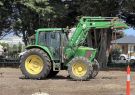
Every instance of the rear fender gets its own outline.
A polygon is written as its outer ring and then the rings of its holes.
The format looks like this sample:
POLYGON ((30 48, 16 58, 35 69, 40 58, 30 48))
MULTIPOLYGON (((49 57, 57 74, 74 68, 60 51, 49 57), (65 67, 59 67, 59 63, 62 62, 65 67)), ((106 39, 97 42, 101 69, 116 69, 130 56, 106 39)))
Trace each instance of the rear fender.
POLYGON ((31 45, 29 46, 28 46, 24 49, 28 50, 31 49, 36 48, 40 49, 47 53, 51 60, 54 58, 52 57, 51 53, 48 48, 44 46, 35 45, 31 45))

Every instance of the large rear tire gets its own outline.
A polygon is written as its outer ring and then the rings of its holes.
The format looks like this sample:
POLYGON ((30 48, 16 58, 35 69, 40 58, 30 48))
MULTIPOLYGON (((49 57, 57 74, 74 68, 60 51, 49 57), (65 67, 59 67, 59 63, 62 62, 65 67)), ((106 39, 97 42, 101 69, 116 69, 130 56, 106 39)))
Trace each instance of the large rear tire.
POLYGON ((93 69, 91 76, 91 78, 95 78, 98 74, 100 69, 100 66, 97 60, 95 58, 94 60, 94 64, 92 65, 93 69))
POLYGON ((80 80, 78 81, 82 80, 86 80, 90 79, 90 75, 91 75, 93 69, 91 64, 88 59, 87 59, 83 57, 75 57, 77 58, 73 58, 69 64, 68 69, 69 76, 74 80, 80 80))
POLYGON ((35 79, 39 79, 46 78, 48 75, 51 69, 51 62, 47 54, 47 52, 46 54, 43 50, 37 49, 28 49, 30 50, 26 50, 28 51, 24 53, 21 58, 20 61, 21 65, 20 63, 20 68, 22 72, 23 76, 24 74, 26 78, 35 79))

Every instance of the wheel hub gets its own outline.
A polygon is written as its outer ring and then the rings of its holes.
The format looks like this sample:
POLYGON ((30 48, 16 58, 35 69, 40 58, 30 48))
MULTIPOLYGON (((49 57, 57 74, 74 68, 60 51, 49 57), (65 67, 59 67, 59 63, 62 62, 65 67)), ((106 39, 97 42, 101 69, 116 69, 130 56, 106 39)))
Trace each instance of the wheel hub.
POLYGON ((43 60, 39 57, 41 56, 35 55, 30 55, 25 61, 25 67, 28 73, 33 74, 35 75, 40 73, 42 70, 44 65, 43 60))
POLYGON ((85 64, 81 63, 75 63, 72 68, 72 71, 75 76, 81 77, 85 75, 87 71, 87 68, 85 64))
POLYGON ((84 69, 82 67, 78 67, 78 71, 80 72, 84 69))

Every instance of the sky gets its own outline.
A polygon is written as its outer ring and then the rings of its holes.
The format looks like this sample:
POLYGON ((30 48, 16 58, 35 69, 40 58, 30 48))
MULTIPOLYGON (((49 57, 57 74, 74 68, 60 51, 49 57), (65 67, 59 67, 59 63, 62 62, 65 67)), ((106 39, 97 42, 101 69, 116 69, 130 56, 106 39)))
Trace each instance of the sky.
POLYGON ((135 30, 132 28, 128 28, 130 29, 125 29, 124 31, 125 35, 130 35, 135 36, 135 30))
POLYGON ((11 33, 10 33, 2 38, 4 39, 2 40, 5 40, 15 35, 14 34, 12 31, 11 33))
POLYGON ((23 44, 22 39, 22 37, 17 36, 12 32, 10 33, 4 37, 2 38, 4 39, 0 40, 0 42, 4 42, 12 44, 16 44, 21 43, 23 44))

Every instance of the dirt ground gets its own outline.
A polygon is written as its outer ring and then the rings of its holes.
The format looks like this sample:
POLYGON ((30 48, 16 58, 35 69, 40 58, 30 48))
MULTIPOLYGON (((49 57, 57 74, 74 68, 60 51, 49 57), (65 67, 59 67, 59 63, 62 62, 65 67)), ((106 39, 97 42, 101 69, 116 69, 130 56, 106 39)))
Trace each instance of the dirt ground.
MULTIPOLYGON (((19 78, 23 76, 20 71, 19 69, 13 68, 0 68, 0 95, 32 95, 33 93, 40 92, 48 93, 50 95, 126 95, 126 72, 124 71, 116 71, 112 70, 106 71, 100 71, 100 72, 96 78, 97 79, 92 79, 88 81, 71 81, 68 77, 67 79, 68 74, 67 71, 62 71, 55 77, 50 79, 42 80, 37 80, 25 79, 19 78)), ((131 95, 135 95, 135 72, 131 72, 131 95)))

